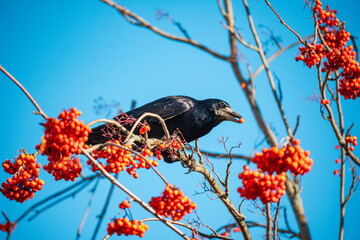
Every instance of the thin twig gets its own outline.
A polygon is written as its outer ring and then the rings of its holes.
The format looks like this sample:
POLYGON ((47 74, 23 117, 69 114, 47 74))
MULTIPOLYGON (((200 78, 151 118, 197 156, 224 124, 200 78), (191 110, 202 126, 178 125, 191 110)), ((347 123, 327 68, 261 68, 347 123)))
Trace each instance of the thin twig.
POLYGON ((271 5, 269 1, 267 0, 265 0, 266 3, 276 15, 279 19, 281 24, 282 24, 297 36, 299 40, 302 44, 307 45, 307 44, 301 37, 301 36, 290 27, 286 24, 276 11, 274 9, 271 5))
MULTIPOLYGON (((356 165, 360 166, 360 159, 356 156, 354 154, 350 149, 349 145, 347 145, 345 140, 335 120, 333 112, 329 104, 325 104, 324 106, 329 116, 330 117, 326 118, 330 123, 332 127, 336 137, 341 147, 345 149, 346 153, 352 160, 356 165)), ((320 92, 323 99, 326 99, 325 87, 324 83, 328 78, 328 73, 325 77, 324 81, 322 81, 321 70, 321 66, 319 62, 317 65, 317 69, 319 85, 320 92)), ((341 112, 341 108, 338 108, 339 113, 341 112)), ((340 103, 336 104, 339 106, 340 103)))
POLYGON ((339 234, 339 240, 343 240, 344 230, 344 226, 345 208, 345 203, 344 205, 345 197, 344 189, 345 187, 345 151, 343 147, 341 147, 341 168, 340 172, 341 176, 340 185, 340 215, 339 234))
POLYGON ((125 145, 130 138, 130 137, 133 133, 140 122, 146 117, 151 117, 155 118, 159 121, 163 128, 165 135, 167 139, 170 139, 170 135, 165 122, 158 114, 150 113, 144 113, 139 117, 133 125, 128 135, 124 141, 125 145))
POLYGON ((273 240, 276 240, 277 239, 278 225, 277 221, 279 213, 280 205, 280 200, 282 199, 279 199, 277 203, 276 210, 273 222, 273 240))
MULTIPOLYGON (((283 53, 292 48, 300 44, 302 42, 297 41, 283 48, 282 48, 272 55, 267 59, 266 60, 268 64, 283 53)), ((254 79, 264 68, 264 64, 263 64, 254 72, 253 77, 254 79)), ((309 39, 314 36, 312 33, 311 35, 304 37, 304 41, 305 40, 309 39)))
POLYGON ((218 53, 199 43, 193 40, 188 38, 184 38, 172 35, 152 25, 142 18, 124 7, 110 0, 100 0, 103 2, 114 8, 119 11, 120 14, 123 15, 128 22, 137 26, 145 28, 151 31, 156 34, 171 40, 188 44, 200 49, 204 51, 217 58, 227 61, 229 61, 228 57, 218 53))
MULTIPOLYGON (((297 237, 297 238, 301 239, 300 234, 293 231, 289 229, 278 229, 278 232, 284 234, 290 234, 290 237, 289 238, 297 237)), ((251 221, 246 221, 247 224, 249 228, 256 227, 266 228, 267 227, 266 225, 251 221)))
POLYGON ((271 213, 271 207, 270 203, 266 203, 265 205, 266 213, 266 223, 267 221, 266 228, 266 240, 271 240, 272 227, 271 224, 272 220, 271 213))
POLYGON ((209 152, 204 150, 200 150, 200 153, 203 154, 207 155, 211 157, 222 158, 230 158, 230 157, 233 159, 243 159, 247 161, 247 162, 251 162, 252 158, 251 156, 240 155, 232 154, 231 155, 231 156, 228 154, 224 154, 209 152))
POLYGON ((77 231, 77 233, 76 240, 80 239, 81 235, 81 232, 88 216, 95 194, 97 188, 100 181, 100 179, 99 177, 94 186, 91 190, 91 195, 89 199, 87 207, 84 214, 81 222, 77 231))
MULTIPOLYGON (((169 220, 168 221, 175 225, 177 225, 190 229, 191 231, 196 233, 196 234, 206 238, 212 239, 215 238, 220 239, 231 240, 231 238, 217 234, 218 233, 210 234, 206 234, 199 231, 195 228, 187 224, 180 222, 169 220)), ((154 221, 159 221, 159 219, 155 218, 149 218, 141 220, 141 222, 154 221)))
POLYGON ((143 201, 137 196, 120 183, 109 173, 84 149, 82 149, 82 153, 96 166, 105 177, 109 179, 111 183, 115 185, 123 191, 132 198, 135 202, 139 203, 141 207, 142 207, 161 221, 180 236, 185 239, 189 240, 189 238, 182 232, 167 220, 155 212, 155 210, 153 209, 143 201))
POLYGON ((33 104, 36 108, 39 111, 34 113, 37 114, 38 114, 45 118, 43 119, 48 119, 47 115, 45 114, 37 103, 27 90, 21 85, 19 81, 18 81, 5 69, 0 65, 0 70, 16 84, 25 94, 33 104))
POLYGON ((248 20, 252 33, 257 45, 258 51, 257 51, 260 57, 266 71, 274 97, 281 115, 285 128, 289 137, 292 137, 292 132, 287 121, 281 102, 281 101, 277 95, 276 91, 273 77, 271 73, 263 50, 262 45, 256 30, 255 27, 250 11, 248 4, 246 0, 243 0, 243 4, 245 8, 247 15, 248 20))
POLYGON ((343 201, 343 205, 347 205, 346 204, 349 200, 356 189, 355 183, 356 185, 357 179, 356 169, 351 163, 351 161, 349 161, 350 165, 351 165, 352 175, 352 181, 351 186, 350 186, 348 195, 346 197, 344 203, 343 201))
POLYGON ((20 216, 15 222, 16 224, 19 222, 35 209, 40 206, 57 197, 61 196, 66 193, 79 186, 86 183, 86 182, 90 182, 100 175, 96 174, 93 174, 95 175, 90 176, 75 183, 68 187, 53 194, 49 196, 43 200, 33 205, 20 216))
POLYGON ((72 198, 73 198, 89 185, 91 183, 90 181, 85 184, 84 184, 77 189, 73 192, 66 195, 58 199, 57 199, 53 202, 52 202, 38 210, 37 210, 33 216, 29 217, 28 221, 31 221, 37 217, 41 214, 50 209, 58 204, 63 202, 67 199, 71 197, 72 198))
MULTIPOLYGON (((98 217, 98 221, 96 225, 91 239, 94 240, 95 240, 98 232, 101 226, 102 222, 104 218, 104 216, 107 210, 113 193, 115 185, 113 184, 111 184, 107 197, 102 210, 99 216, 98 217)), ((114 178, 117 179, 118 174, 116 174, 114 178)))

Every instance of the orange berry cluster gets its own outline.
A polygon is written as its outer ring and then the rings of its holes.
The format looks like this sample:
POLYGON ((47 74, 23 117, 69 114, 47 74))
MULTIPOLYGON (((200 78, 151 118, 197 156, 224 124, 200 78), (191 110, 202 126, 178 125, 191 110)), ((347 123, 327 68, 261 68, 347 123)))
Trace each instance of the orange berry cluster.
POLYGON ((158 145, 158 149, 155 151, 156 157, 160 160, 164 157, 160 154, 163 154, 160 152, 164 152, 168 153, 170 158, 174 157, 176 152, 180 149, 182 148, 181 142, 176 138, 175 137, 172 139, 163 141, 162 143, 158 145))
POLYGON ((239 191, 241 197, 248 199, 255 200, 258 196, 264 205, 269 202, 277 202, 285 193, 285 189, 286 173, 284 172, 276 175, 266 174, 262 172, 250 170, 248 166, 244 166, 244 171, 239 174, 239 179, 242 179, 243 186, 238 188, 238 193, 239 191))
POLYGON ((321 99, 321 104, 326 105, 326 104, 330 104, 330 100, 321 99))
POLYGON ((354 146, 357 146, 357 137, 355 136, 347 136, 345 139, 345 141, 351 145, 354 145, 349 147, 351 148, 348 148, 352 151, 354 150, 354 146))
MULTIPOLYGON (((122 149, 112 145, 108 145, 99 151, 94 151, 95 156, 94 157, 95 160, 100 159, 106 159, 107 165, 103 165, 100 161, 100 163, 104 168, 108 172, 117 174, 125 170, 131 175, 135 178, 138 178, 138 173, 134 171, 140 168, 144 168, 149 169, 150 167, 146 162, 146 161, 137 155, 133 156, 131 152, 122 149)), ((142 156, 146 157, 147 156, 152 156, 152 152, 148 149, 142 150, 142 156)), ((92 171, 94 172, 98 170, 98 168, 88 160, 87 163, 92 166, 92 171)), ((149 163, 154 166, 158 165, 157 161, 148 159, 149 163)), ((132 145, 123 146, 128 149, 132 149, 132 145)), ((120 145, 120 141, 116 140, 115 139, 114 143, 120 145)))
POLYGON ((171 216, 173 221, 178 221, 182 219, 187 213, 191 213, 196 207, 196 203, 192 202, 189 198, 184 195, 183 192, 174 186, 167 184, 165 190, 160 197, 153 197, 149 203, 150 206, 159 214, 163 216, 167 217, 171 216))
POLYGON ((302 61, 306 64, 306 66, 310 68, 320 62, 322 57, 323 57, 324 46, 321 44, 316 44, 315 46, 311 48, 308 46, 303 46, 305 47, 300 46, 299 48, 300 52, 300 56, 295 57, 296 62, 297 61, 301 60, 302 61))
POLYGON ((2 164, 4 171, 8 173, 13 175, 12 179, 8 178, 6 182, 2 183, 0 190, 4 196, 11 200, 14 200, 22 203, 27 200, 34 197, 34 193, 41 189, 44 184, 44 180, 38 179, 39 171, 41 164, 36 162, 36 158, 32 155, 21 153, 17 159, 12 163, 8 159, 2 164))
POLYGON ((241 232, 241 229, 238 227, 236 227, 232 229, 234 230, 232 231, 237 232, 241 232))
POLYGON ((295 175, 301 174, 303 175, 310 171, 313 161, 309 157, 310 153, 309 151, 305 151, 299 146, 300 142, 297 138, 290 143, 280 149, 278 147, 274 147, 267 149, 263 149, 261 153, 256 153, 252 161, 255 163, 260 171, 256 171, 250 170, 248 166, 244 166, 244 171, 239 174, 239 179, 242 179, 243 186, 238 188, 238 191, 243 198, 255 200, 258 196, 264 204, 270 202, 277 202, 285 193, 286 172, 289 170, 295 175))
POLYGON ((45 128, 45 136, 42 140, 41 144, 36 146, 36 149, 40 149, 42 154, 48 155, 49 164, 43 167, 49 173, 55 176, 55 180, 65 179, 74 181, 80 174, 82 169, 82 166, 77 158, 73 159, 71 157, 72 154, 81 154, 81 148, 85 148, 89 147, 84 143, 88 140, 88 136, 91 131, 92 130, 81 121, 76 118, 82 113, 74 108, 70 110, 65 110, 61 112, 57 119, 53 118, 48 118, 46 123, 44 124, 45 128))
POLYGON ((118 235, 124 234, 125 236, 132 235, 138 235, 139 237, 143 237, 147 229, 148 231, 148 225, 146 225, 142 222, 138 220, 134 220, 130 221, 129 219, 125 217, 125 218, 114 219, 113 222, 109 223, 108 226, 107 231, 109 235, 111 235, 115 233, 118 235))
POLYGON ((319 28, 323 34, 323 38, 326 44, 331 50, 330 52, 322 43, 316 44, 311 48, 307 46, 303 47, 299 47, 300 52, 300 56, 295 58, 296 61, 301 60, 310 68, 314 65, 320 62, 323 57, 327 59, 324 63, 324 68, 320 69, 324 72, 330 70, 330 73, 337 70, 342 69, 341 76, 344 77, 340 79, 339 88, 339 93, 344 96, 345 99, 355 99, 360 96, 360 68, 359 64, 355 59, 356 53, 351 45, 347 47, 345 47, 350 38, 350 33, 346 31, 340 23, 339 19, 336 17, 337 11, 330 9, 328 5, 324 11, 322 8, 322 4, 320 0, 315 1, 315 6, 312 10, 316 14, 316 18, 319 28))
POLYGON ((9 233, 9 232, 13 232, 14 228, 12 224, 8 221, 4 224, 0 224, 0 231, 3 231, 9 233))
POLYGON ((266 170, 270 174, 276 173, 279 174, 288 170, 296 175, 300 174, 303 175, 308 172, 309 172, 313 163, 312 159, 309 158, 310 153, 309 151, 305 151, 299 146, 300 142, 297 138, 292 143, 280 149, 277 147, 273 147, 269 149, 264 148, 261 153, 256 153, 252 161, 257 164, 258 168, 265 172, 266 170))
POLYGON ((130 208, 131 205, 130 202, 129 202, 125 200, 121 203, 120 202, 119 208, 121 209, 130 208))
POLYGON ((144 132, 149 132, 151 129, 149 125, 148 124, 144 124, 144 126, 140 128, 139 133, 142 135, 146 133, 144 132))
POLYGON ((80 176, 82 169, 82 164, 81 164, 79 159, 77 158, 73 158, 69 157, 64 157, 59 161, 51 161, 46 165, 43 167, 48 173, 53 175, 54 176, 56 181, 63 179, 66 181, 70 181, 69 180, 73 181, 77 180, 75 179, 80 176))

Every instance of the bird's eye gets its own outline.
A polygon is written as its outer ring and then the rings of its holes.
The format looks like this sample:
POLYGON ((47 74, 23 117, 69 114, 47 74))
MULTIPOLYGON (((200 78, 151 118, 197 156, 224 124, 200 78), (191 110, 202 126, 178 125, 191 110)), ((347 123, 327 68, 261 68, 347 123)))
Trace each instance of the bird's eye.
POLYGON ((219 108, 225 108, 226 107, 226 103, 222 102, 219 103, 219 108))

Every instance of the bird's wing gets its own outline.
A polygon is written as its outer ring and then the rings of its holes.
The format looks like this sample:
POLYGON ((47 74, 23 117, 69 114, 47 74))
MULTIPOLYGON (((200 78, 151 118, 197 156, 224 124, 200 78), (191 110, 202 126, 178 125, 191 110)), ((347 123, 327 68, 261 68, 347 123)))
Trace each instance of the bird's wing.
MULTIPOLYGON (((136 118, 139 118, 142 114, 147 112, 157 114, 162 118, 166 120, 170 119, 183 113, 190 109, 194 105, 196 100, 188 97, 182 96, 169 96, 171 97, 166 97, 159 99, 140 107, 133 110, 127 112, 127 115, 131 115, 136 118)), ((154 118, 150 118, 147 122, 154 122, 159 121, 154 118)))

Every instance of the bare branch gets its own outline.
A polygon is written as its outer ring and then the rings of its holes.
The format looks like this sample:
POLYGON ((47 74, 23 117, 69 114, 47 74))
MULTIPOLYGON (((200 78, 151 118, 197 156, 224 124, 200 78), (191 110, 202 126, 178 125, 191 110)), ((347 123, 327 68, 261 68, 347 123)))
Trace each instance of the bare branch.
POLYGON ((265 55, 263 51, 261 42, 257 33, 255 27, 252 17, 250 14, 250 10, 248 4, 246 0, 243 0, 243 2, 247 15, 248 20, 252 33, 257 45, 258 51, 257 51, 260 57, 266 71, 274 97, 281 115, 282 119, 288 135, 290 137, 292 137, 292 133, 287 121, 281 102, 281 101, 278 96, 277 96, 274 82, 273 77, 269 69, 268 63, 266 59, 265 55))
MULTIPOLYGON (((100 228, 105 214, 107 210, 113 193, 115 184, 111 184, 107 197, 102 210, 99 216, 98 217, 98 221, 96 225, 91 239, 94 240, 95 240, 98 232, 100 228)), ((117 178, 118 174, 116 174, 115 177, 116 180, 117 178)))
POLYGON ((349 161, 350 165, 351 165, 352 175, 352 181, 351 186, 350 186, 348 195, 346 197, 344 202, 343 203, 344 207, 346 204, 349 200, 356 189, 356 185, 355 185, 357 181, 357 178, 356 169, 351 163, 351 161, 349 161))
MULTIPOLYGON (((302 42, 298 41, 297 41, 283 48, 282 48, 278 51, 272 55, 267 59, 266 60, 268 64, 283 53, 292 48, 300 44, 302 42)), ((263 64, 254 72, 253 77, 254 79, 264 68, 264 64, 263 64)), ((305 40, 309 39, 314 36, 313 34, 308 36, 307 36, 303 39, 305 40)))
POLYGON ((280 206, 280 202, 281 198, 280 198, 277 203, 275 217, 274 215, 273 226, 273 240, 276 240, 277 239, 278 225, 277 221, 279 213, 280 206))
POLYGON ((300 42, 305 45, 308 45, 307 42, 306 42, 302 39, 300 35, 287 25, 279 15, 274 9, 271 5, 269 1, 267 0, 265 0, 266 3, 276 15, 279 19, 281 24, 282 24, 297 36, 300 42))
POLYGON ((142 18, 124 7, 119 5, 114 2, 110 0, 100 0, 103 2, 114 8, 119 11, 120 14, 125 17, 125 18, 128 22, 137 26, 145 28, 151 31, 156 34, 166 38, 172 40, 179 42, 185 43, 200 49, 204 51, 217 58, 227 61, 229 61, 229 57, 223 55, 218 53, 199 43, 189 38, 183 38, 169 34, 156 27, 152 25, 142 18))
POLYGON ((34 99, 25 88, 21 85, 19 81, 18 81, 5 69, 0 65, 0 70, 16 84, 25 94, 37 109, 39 111, 34 113, 37 114, 38 114, 42 116, 42 117, 46 119, 48 118, 46 114, 45 114, 37 103, 34 99))
POLYGON ((137 196, 120 183, 110 174, 84 149, 82 149, 82 153, 96 166, 105 177, 109 179, 111 183, 115 185, 123 191, 128 195, 142 207, 157 218, 175 232, 180 236, 185 239, 189 240, 189 238, 182 232, 167 220, 160 215, 156 213, 154 209, 153 209, 148 205, 144 202, 137 196))
POLYGON ((81 232, 84 225, 88 216, 90 210, 95 194, 97 188, 100 181, 100 179, 99 177, 91 191, 91 195, 86 209, 83 217, 78 229, 76 238, 77 240, 80 239, 81 235, 81 232))
POLYGON ((130 138, 132 134, 135 130, 139 123, 146 117, 152 117, 158 119, 163 128, 165 135, 167 139, 170 139, 170 135, 164 120, 157 114, 151 113, 144 113, 139 117, 133 125, 128 135, 124 141, 125 144, 130 138))
POLYGON ((85 183, 90 182, 100 175, 96 174, 93 174, 95 175, 90 176, 75 183, 68 187, 53 194, 49 196, 43 200, 33 205, 20 216, 15 222, 16 223, 20 222, 23 219, 30 213, 35 209, 40 206, 55 198, 59 197, 74 189, 75 188, 80 186, 85 183))
MULTIPOLYGON (((193 232, 194 232, 198 235, 202 237, 203 237, 211 239, 216 238, 218 239, 231 240, 231 238, 217 234, 216 232, 213 234, 206 234, 199 231, 195 228, 187 224, 180 222, 169 220, 167 220, 171 223, 175 225, 178 225, 187 228, 193 232)), ((159 219, 155 218, 149 218, 141 220, 142 222, 153 221, 159 221, 159 219)))
POLYGON ((271 224, 272 220, 271 213, 271 208, 270 210, 271 206, 270 203, 266 203, 265 207, 266 211, 266 240, 271 240, 272 227, 271 224))
MULTIPOLYGON (((356 165, 360 166, 360 159, 356 156, 354 154, 350 149, 351 148, 347 145, 343 135, 336 122, 331 108, 328 103, 324 105, 324 106, 329 116, 330 117, 326 118, 330 123, 332 127, 336 137, 341 147, 345 149, 346 153, 352 160, 356 165)), ((322 81, 321 72, 321 66, 319 62, 317 66, 318 72, 317 76, 318 74, 319 88, 321 93, 321 97, 326 100, 325 86, 326 82, 328 79, 328 72, 326 75, 324 81, 322 81)), ((340 101, 338 97, 337 103, 338 101, 337 106, 340 106, 340 101)), ((341 113, 341 107, 338 107, 339 113, 341 113)), ((341 115, 339 119, 342 119, 341 115)))
POLYGON ((230 157, 233 159, 243 159, 247 161, 247 162, 251 162, 252 158, 253 157, 243 155, 239 155, 231 154, 231 157, 230 155, 230 154, 226 154, 214 153, 203 150, 200 150, 200 153, 203 154, 207 155, 211 157, 222 158, 230 158, 230 157))

